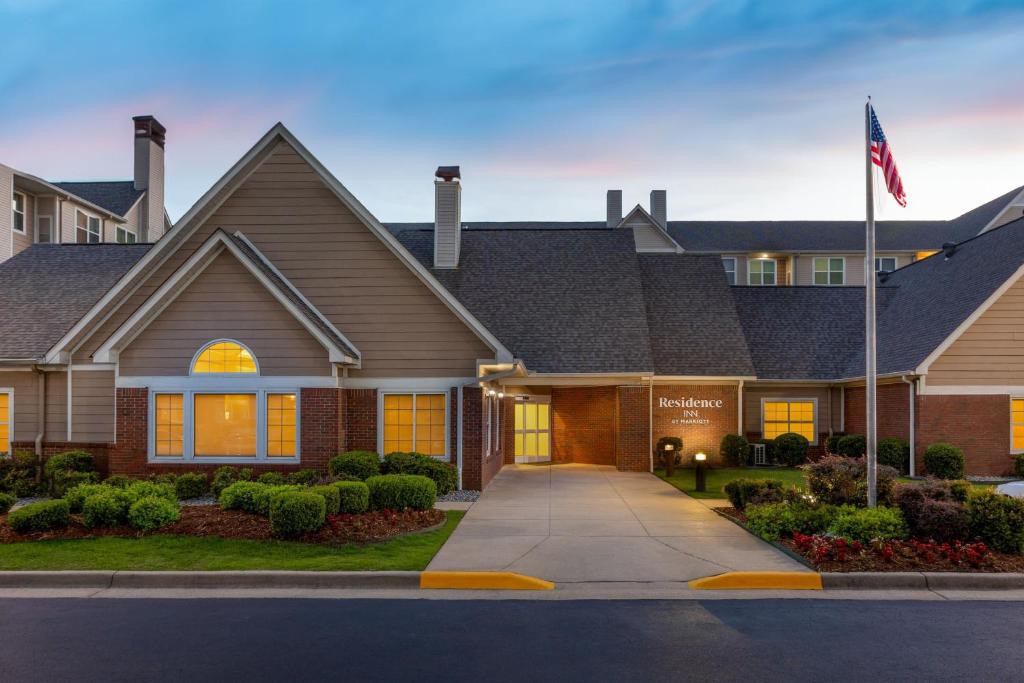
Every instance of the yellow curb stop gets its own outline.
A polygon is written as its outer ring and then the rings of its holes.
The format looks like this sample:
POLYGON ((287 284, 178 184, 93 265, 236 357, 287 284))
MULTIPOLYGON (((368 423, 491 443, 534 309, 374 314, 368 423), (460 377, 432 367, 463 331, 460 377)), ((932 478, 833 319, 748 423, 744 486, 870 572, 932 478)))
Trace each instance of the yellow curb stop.
POLYGON ((706 590, 779 589, 786 590, 823 590, 821 575, 815 572, 761 571, 736 571, 696 579, 687 583, 691 589, 706 590))
POLYGON ((538 578, 511 572, 465 571, 423 571, 420 576, 420 589, 427 589, 496 590, 554 590, 555 583, 538 578))

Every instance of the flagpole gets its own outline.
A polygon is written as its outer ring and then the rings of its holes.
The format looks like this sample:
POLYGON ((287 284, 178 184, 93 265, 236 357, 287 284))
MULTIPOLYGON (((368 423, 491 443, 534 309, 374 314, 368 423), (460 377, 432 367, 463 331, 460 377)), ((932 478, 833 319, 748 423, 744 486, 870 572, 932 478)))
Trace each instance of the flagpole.
POLYGON ((877 483, 876 479, 877 463, 876 406, 876 318, 875 237, 874 206, 872 181, 873 177, 871 146, 871 103, 869 95, 865 108, 866 197, 865 290, 866 294, 865 309, 865 370, 866 392, 866 436, 867 502, 869 509, 877 506, 877 483))

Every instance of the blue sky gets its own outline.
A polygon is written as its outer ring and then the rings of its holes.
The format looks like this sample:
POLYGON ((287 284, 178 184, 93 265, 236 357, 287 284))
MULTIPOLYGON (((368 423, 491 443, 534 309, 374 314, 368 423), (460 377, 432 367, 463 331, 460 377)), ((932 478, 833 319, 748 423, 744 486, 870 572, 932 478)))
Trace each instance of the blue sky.
POLYGON ((0 162, 55 180, 128 178, 131 173, 131 115, 152 112, 167 126, 167 202, 175 219, 277 120, 283 121, 382 221, 429 220, 432 216, 432 171, 438 164, 462 164, 464 220, 602 219, 606 188, 623 188, 625 204, 646 203, 650 188, 668 189, 670 219, 862 218, 863 214, 863 101, 871 93, 903 175, 909 207, 884 202, 882 218, 949 218, 1024 182, 1024 94, 1019 73, 1024 60, 1024 7, 1018 2, 530 2, 144 2, 0 0, 0 24, 9 28, 0 47, 0 162))

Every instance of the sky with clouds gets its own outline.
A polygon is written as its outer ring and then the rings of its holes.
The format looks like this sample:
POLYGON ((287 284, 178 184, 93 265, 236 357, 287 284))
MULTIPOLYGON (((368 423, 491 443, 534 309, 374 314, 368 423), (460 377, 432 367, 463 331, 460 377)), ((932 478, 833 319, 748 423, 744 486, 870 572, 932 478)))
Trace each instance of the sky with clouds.
POLYGON ((871 94, 905 180, 909 207, 883 201, 882 218, 948 218, 1024 183, 1024 4, 1013 2, 936 1, 638 2, 467 1, 425 2, 196 2, 0 0, 0 25, 8 27, 0 46, 0 162, 54 180, 118 179, 131 177, 131 115, 152 112, 167 126, 167 211, 176 219, 276 121, 283 121, 372 212, 385 222, 432 219, 432 176, 437 164, 463 166, 463 220, 603 220, 605 189, 623 188, 625 204, 646 203, 650 188, 668 189, 670 219, 863 218, 863 102, 871 94))

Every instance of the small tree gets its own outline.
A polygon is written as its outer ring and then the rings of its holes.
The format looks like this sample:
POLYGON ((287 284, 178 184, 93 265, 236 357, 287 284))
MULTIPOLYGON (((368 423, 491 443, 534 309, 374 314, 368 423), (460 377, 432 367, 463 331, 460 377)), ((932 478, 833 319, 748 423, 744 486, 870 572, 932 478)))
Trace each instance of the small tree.
POLYGON ((779 435, 775 440, 775 455, 778 461, 784 465, 792 467, 804 464, 806 462, 809 445, 808 439, 802 435, 797 433, 790 432, 779 435))

